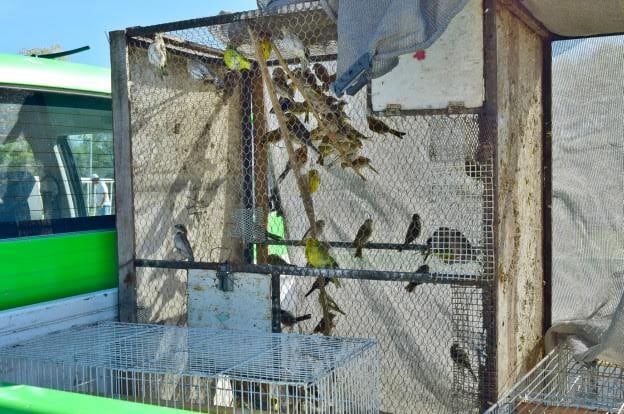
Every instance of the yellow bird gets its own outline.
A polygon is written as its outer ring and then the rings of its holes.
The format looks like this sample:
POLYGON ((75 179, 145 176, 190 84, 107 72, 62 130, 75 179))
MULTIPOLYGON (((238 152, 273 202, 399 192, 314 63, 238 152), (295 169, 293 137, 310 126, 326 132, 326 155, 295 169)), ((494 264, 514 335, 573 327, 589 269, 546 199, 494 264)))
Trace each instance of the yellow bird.
POLYGON ((311 267, 318 268, 339 268, 338 264, 334 258, 329 254, 329 247, 327 244, 323 244, 317 240, 311 238, 306 240, 305 247, 305 255, 307 260, 311 267))
POLYGON ((224 63, 228 69, 236 71, 249 70, 251 69, 251 65, 250 61, 237 51, 233 46, 229 45, 224 53, 224 63))
POLYGON ((272 47, 271 42, 269 39, 265 38, 260 41, 260 44, 262 52, 263 57, 265 61, 268 60, 272 52, 272 47))
POLYGON ((318 189, 320 186, 321 180, 319 171, 315 169, 313 169, 308 172, 308 187, 311 194, 315 193, 318 189))

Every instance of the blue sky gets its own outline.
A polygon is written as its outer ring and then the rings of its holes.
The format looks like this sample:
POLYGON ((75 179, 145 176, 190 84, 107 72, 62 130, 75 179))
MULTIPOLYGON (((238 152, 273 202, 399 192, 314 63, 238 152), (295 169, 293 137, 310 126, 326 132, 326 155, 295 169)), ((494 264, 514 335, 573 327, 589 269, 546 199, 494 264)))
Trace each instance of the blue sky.
POLYGON ((248 10, 257 8, 255 0, 63 0, 0 0, 0 17, 2 21, 2 36, 0 36, 0 53, 18 53, 22 48, 44 47, 59 43, 64 50, 90 45, 91 50, 71 56, 69 61, 109 67, 109 53, 106 33, 112 30, 123 29, 130 26, 147 25, 214 15, 222 10, 235 11, 248 10))

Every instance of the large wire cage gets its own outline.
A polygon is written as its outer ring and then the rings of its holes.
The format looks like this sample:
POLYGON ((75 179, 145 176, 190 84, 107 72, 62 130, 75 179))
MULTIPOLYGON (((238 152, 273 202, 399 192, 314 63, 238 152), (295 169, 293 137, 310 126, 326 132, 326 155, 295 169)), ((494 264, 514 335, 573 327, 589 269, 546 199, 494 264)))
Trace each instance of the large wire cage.
POLYGON ((495 308, 493 302, 493 171, 487 122, 478 110, 407 112, 371 112, 366 87, 354 96, 336 97, 329 86, 336 68, 337 26, 316 1, 272 9, 126 29, 127 68, 116 68, 128 73, 129 85, 133 212, 137 273, 136 298, 139 322, 184 324, 187 319, 187 268, 216 268, 227 261, 229 270, 281 275, 280 288, 281 307, 297 315, 312 314, 293 328, 297 331, 376 338, 381 351, 382 411, 397 413, 428 412, 478 412, 492 399, 495 308), (193 251, 192 257, 175 249, 175 224, 183 224, 193 251))
POLYGON ((116 322, 108 322, 94 325, 79 327, 37 338, 0 350, 0 381, 24 384, 211 413, 379 413, 379 380, 376 344, 372 340, 301 335, 268 334, 155 325, 127 324, 116 322))
POLYGON ((502 396, 498 403, 490 408, 486 413, 620 413, 624 412, 624 372, 621 367, 607 363, 597 361, 590 364, 580 362, 574 358, 571 349, 566 346, 562 346, 553 350, 534 368, 511 389, 502 396))

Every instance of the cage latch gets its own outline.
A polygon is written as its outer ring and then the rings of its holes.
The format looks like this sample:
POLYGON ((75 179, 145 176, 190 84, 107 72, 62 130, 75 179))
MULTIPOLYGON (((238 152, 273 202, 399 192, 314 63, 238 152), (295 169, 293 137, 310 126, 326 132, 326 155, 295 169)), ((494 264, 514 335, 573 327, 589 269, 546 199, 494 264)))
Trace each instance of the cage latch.
POLYGON ((216 275, 218 282, 218 288, 224 292, 228 292, 233 291, 234 284, 232 279, 230 276, 231 271, 228 261, 219 265, 216 275))

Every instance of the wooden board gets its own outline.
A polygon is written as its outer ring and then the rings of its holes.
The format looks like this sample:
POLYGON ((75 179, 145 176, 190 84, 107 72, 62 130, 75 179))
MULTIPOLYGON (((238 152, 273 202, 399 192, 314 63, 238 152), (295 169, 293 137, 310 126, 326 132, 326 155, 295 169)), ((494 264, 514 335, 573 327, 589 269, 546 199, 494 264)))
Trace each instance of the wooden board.
POLYGON ((542 102, 543 72, 543 48, 542 39, 506 9, 498 7, 496 11, 497 121, 497 201, 496 244, 497 254, 497 358, 498 392, 507 390, 540 359, 542 352, 543 306, 542 227, 542 144, 543 111, 542 102))
POLYGON ((455 106, 460 105, 469 108, 476 108, 481 106, 484 100, 483 57, 483 23, 482 0, 471 0, 460 13, 455 16, 443 34, 425 51, 426 57, 422 60, 415 58, 413 52, 399 57, 399 65, 387 74, 371 81, 371 99, 373 111, 384 111, 388 105, 399 106, 404 110, 444 109, 451 105, 455 106))
POLYGON ((271 275, 237 273, 229 274, 234 283, 234 290, 230 292, 224 292, 218 289, 218 281, 215 271, 195 270, 190 270, 188 276, 188 327, 207 327, 216 329, 249 330, 265 332, 272 332, 271 293, 271 275))

